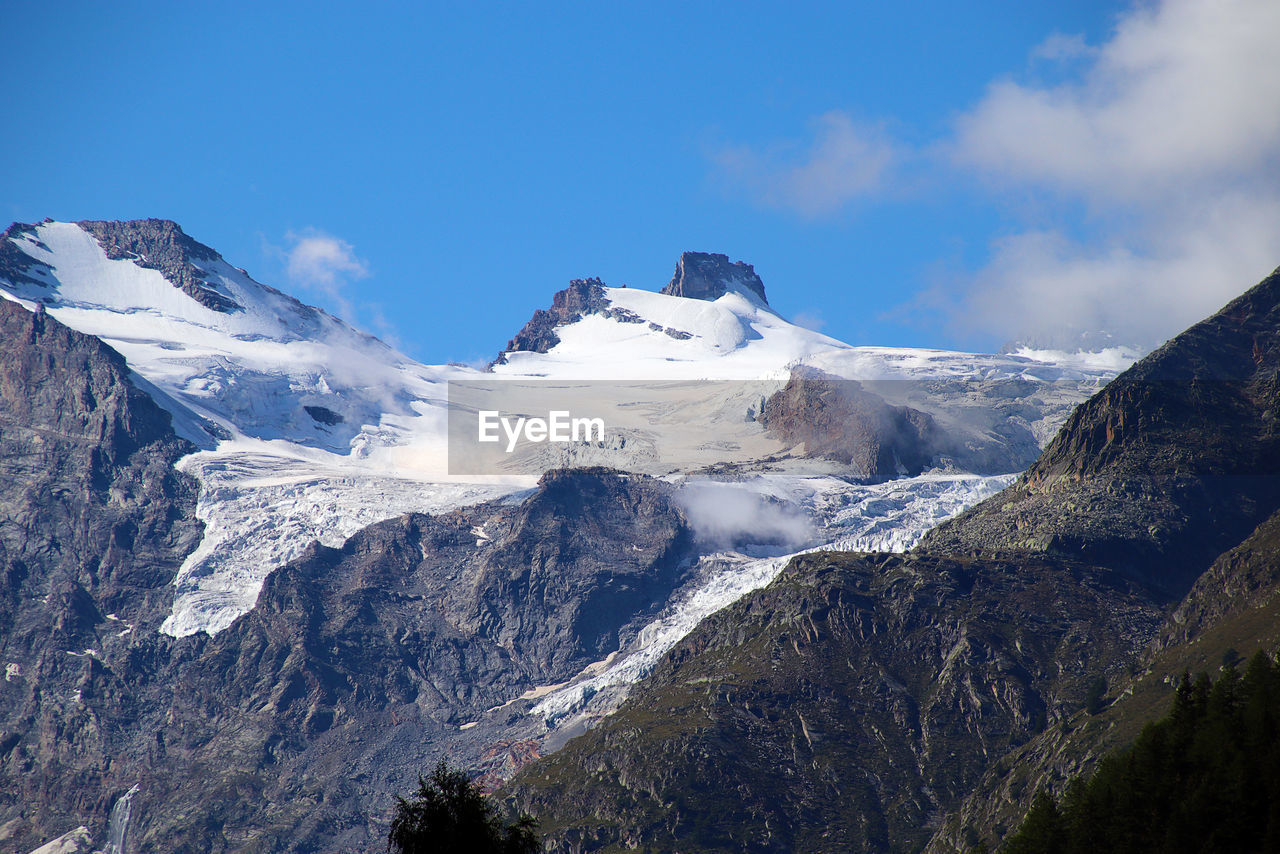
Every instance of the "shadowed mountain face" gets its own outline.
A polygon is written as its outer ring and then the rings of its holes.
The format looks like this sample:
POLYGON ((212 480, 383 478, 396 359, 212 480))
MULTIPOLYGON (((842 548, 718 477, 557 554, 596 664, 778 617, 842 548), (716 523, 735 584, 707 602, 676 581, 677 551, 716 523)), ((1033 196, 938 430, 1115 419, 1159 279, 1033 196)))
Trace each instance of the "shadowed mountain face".
POLYGON ((554 293, 550 309, 537 309, 522 329, 509 341, 505 350, 490 364, 506 364, 506 354, 510 352, 529 352, 546 353, 561 342, 555 328, 580 320, 583 315, 606 311, 609 305, 601 280, 593 279, 573 279, 567 288, 554 293))
POLYGON ((215 251, 191 238, 172 220, 148 219, 123 222, 111 221, 83 221, 78 224, 96 238, 108 258, 133 260, 141 267, 157 270, 189 296, 207 308, 224 313, 242 310, 242 306, 207 280, 197 262, 209 262, 219 258, 215 251))
POLYGON ((196 484, 173 469, 174 462, 194 448, 172 434, 169 415, 132 384, 123 359, 106 345, 10 301, 0 301, 0 659, 7 677, 0 685, 0 837, 5 850, 25 851, 88 820, 104 821, 114 799, 135 781, 117 761, 144 720, 153 724, 158 711, 145 683, 166 644, 156 644, 156 629, 169 611, 176 569, 198 542, 202 527, 195 517, 196 484))
POLYGON ((473 767, 489 762, 496 771, 530 719, 510 703, 537 686, 561 682, 619 647, 621 636, 667 600, 687 566, 693 541, 665 483, 601 469, 549 473, 521 504, 490 503, 438 516, 411 514, 366 528, 337 549, 318 547, 270 575, 255 608, 207 643, 198 658, 176 666, 167 762, 148 770, 136 802, 138 840, 153 850, 233 848, 241 834, 256 836, 266 848, 344 850, 378 845, 396 794, 411 790, 417 775, 443 755, 473 767))
MULTIPOLYGON (((965 846, 944 814, 961 806, 986 773, 1019 785, 1007 798, 1028 797, 1025 774, 996 768, 997 760, 1027 743, 1052 743, 1077 720, 1090 681, 1122 682, 1160 630, 1165 605, 1280 507, 1277 415, 1280 411, 1280 275, 1273 275, 1214 316, 1166 344, 1078 408, 1036 464, 1014 486, 935 530, 908 556, 823 555, 796 559, 773 585, 709 620, 682 642, 612 719, 516 776, 508 792, 548 822, 555 851, 589 851, 650 846, 657 850, 916 851, 934 835, 965 846)), ((1202 589, 1179 613, 1187 623, 1229 611, 1202 589)), ((1233 572, 1237 586, 1271 589, 1265 571, 1233 572)), ((1256 557, 1271 541, 1262 537, 1226 567, 1256 557)), ((1093 755, 1085 751, 1057 770, 1076 770, 1093 755)))
POLYGON ((1176 609, 1169 613, 1144 652, 1108 686, 1102 709, 1093 715, 1082 711, 1015 749, 988 770, 948 818, 926 850, 940 854, 969 850, 978 840, 994 848, 1019 826, 1035 793, 1043 786, 1060 797, 1073 779, 1084 779, 1106 753, 1130 745, 1146 724, 1166 714, 1172 706, 1174 690, 1183 673, 1216 673, 1225 663, 1240 666, 1259 650, 1272 654, 1280 647, 1280 515, 1279 511, 1260 524, 1248 538, 1220 556, 1198 580, 1176 609))

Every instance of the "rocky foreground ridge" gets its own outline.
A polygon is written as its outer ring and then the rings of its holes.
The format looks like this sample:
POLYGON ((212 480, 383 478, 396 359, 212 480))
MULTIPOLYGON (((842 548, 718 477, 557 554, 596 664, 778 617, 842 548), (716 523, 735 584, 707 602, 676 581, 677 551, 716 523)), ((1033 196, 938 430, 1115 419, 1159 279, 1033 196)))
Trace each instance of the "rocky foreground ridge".
MULTIPOLYGON (((134 783, 126 752, 146 724, 154 724, 163 713, 163 702, 137 676, 161 665, 171 651, 155 633, 170 609, 174 571, 199 540, 202 525, 195 519, 196 484, 173 469, 174 462, 194 448, 173 434, 169 416, 131 382, 123 359, 103 343, 8 301, 0 301, 0 628, 0 660, 7 670, 0 698, 0 846, 24 852, 93 816, 104 819, 114 800, 134 783)), ((161 745, 153 729, 139 760, 161 745)))

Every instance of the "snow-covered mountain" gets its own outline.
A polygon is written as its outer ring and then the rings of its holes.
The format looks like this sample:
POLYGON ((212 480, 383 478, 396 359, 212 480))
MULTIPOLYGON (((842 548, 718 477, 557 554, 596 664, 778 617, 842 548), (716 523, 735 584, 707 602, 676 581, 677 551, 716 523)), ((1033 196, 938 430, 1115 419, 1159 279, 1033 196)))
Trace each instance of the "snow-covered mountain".
POLYGON ((4 236, 27 260, 22 278, 5 285, 5 295, 34 309, 38 305, 72 328, 101 338, 123 354, 136 374, 168 397, 181 433, 204 448, 229 439, 283 440, 296 445, 346 453, 375 441, 362 428, 413 415, 412 404, 426 396, 430 384, 448 375, 447 369, 428 369, 322 311, 257 282, 210 249, 190 240, 172 223, 155 220, 138 223, 44 223, 28 229, 11 228, 4 236), (147 252, 178 254, 181 260, 167 273, 149 265, 147 252), (174 283, 175 269, 200 284, 199 290, 174 283))
POLYGON ((272 822, 315 850, 351 850, 382 837, 380 807, 443 754, 500 779, 611 713, 679 640, 725 606, 772 581, 794 555, 815 550, 909 550, 929 529, 1009 485, 1075 406, 1124 366, 1124 354, 979 354, 853 346, 790 323, 769 305, 764 285, 749 265, 710 253, 685 253, 661 291, 609 287, 597 280, 574 280, 533 315, 487 369, 423 365, 322 311, 262 284, 166 220, 13 225, 0 236, 0 293, 6 330, 0 401, 4 406, 6 555, 5 602, 20 604, 4 636, 7 709, 7 788, 57 806, 21 832, 32 845, 84 823, 95 839, 138 833, 161 849, 215 847, 272 822), (507 413, 533 413, 571 393, 610 406, 609 436, 525 447, 501 464, 464 475, 454 456, 475 389, 492 394, 507 413), (241 819, 219 817, 224 792, 261 780, 241 819), (310 826, 315 802, 343 819, 310 826), (68 775, 64 741, 87 770, 68 775))
MULTIPOLYGON (((529 489, 537 477, 461 477, 448 472, 446 406, 449 380, 509 379, 760 382, 766 391, 777 391, 799 366, 858 381, 912 381, 911 403, 943 420, 963 411, 970 434, 989 434, 1013 412, 1033 447, 1044 442, 1072 407, 1125 366, 1115 352, 1098 357, 977 354, 853 346, 790 323, 768 306, 763 285, 750 266, 705 253, 685 253, 664 292, 608 287, 595 280, 575 281, 517 335, 487 372, 451 366, 423 366, 368 334, 255 280, 166 220, 44 224, 10 227, 0 240, 0 294, 105 341, 123 354, 139 383, 173 414, 176 430, 201 448, 180 464, 202 483, 198 514, 206 525, 203 543, 181 568, 174 610, 164 630, 176 635, 219 631, 253 606, 265 576, 316 540, 334 547, 363 526, 410 511, 438 512, 529 489)), ((782 551, 816 547, 904 548, 932 525, 989 493, 1008 478, 976 478, 965 470, 939 471, 877 487, 852 482, 838 466, 788 452, 752 473, 735 475, 736 490, 760 493, 806 517, 809 532, 782 551)), ((739 437, 765 435, 766 427, 735 410, 717 424, 739 437)), ((681 470, 660 472, 677 480, 698 480, 720 452, 713 445, 681 470)), ((700 602, 722 603, 767 580, 767 572, 749 586, 708 581, 720 594, 700 602)), ((742 575, 740 562, 728 561, 726 572, 742 575)))

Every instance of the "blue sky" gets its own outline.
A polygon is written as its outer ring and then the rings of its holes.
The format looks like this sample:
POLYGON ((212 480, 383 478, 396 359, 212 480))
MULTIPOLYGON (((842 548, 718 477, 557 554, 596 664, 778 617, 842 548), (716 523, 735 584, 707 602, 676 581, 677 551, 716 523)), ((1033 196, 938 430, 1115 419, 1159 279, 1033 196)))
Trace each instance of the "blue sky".
POLYGON ((778 311, 851 343, 991 349, 1019 336, 1049 342, 1098 328, 1149 344, 1175 332, 1280 265, 1280 5, 1270 0, 1015 3, 986 2, 767 4, 760 3, 422 4, 51 3, 9 8, 1 65, 11 98, 1 139, 0 213, 10 220, 167 217, 261 279, 344 316, 427 362, 487 359, 570 278, 588 276, 655 290, 666 282, 681 250, 720 251, 755 264, 778 311))

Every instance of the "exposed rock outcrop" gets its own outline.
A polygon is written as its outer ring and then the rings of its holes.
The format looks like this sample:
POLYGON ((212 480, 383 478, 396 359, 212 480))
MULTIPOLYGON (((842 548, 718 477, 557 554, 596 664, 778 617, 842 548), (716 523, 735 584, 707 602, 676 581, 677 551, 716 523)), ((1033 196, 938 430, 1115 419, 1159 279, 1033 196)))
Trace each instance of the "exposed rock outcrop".
POLYGON ((156 699, 146 685, 165 656, 156 644, 156 629, 169 611, 177 568, 198 542, 202 526, 195 516, 196 483, 173 469, 174 461, 195 448, 172 433, 169 415, 131 383, 124 359, 97 339, 70 330, 46 314, 32 314, 13 302, 0 301, 0 659, 7 677, 0 685, 0 825, 7 827, 4 849, 26 851, 83 823, 101 837, 113 799, 136 781, 123 761, 144 721, 155 725, 156 699))
POLYGON ((812 370, 794 370, 786 386, 767 399, 758 418, 770 431, 789 444, 804 444, 806 456, 832 459, 850 466, 856 476, 873 481, 881 481, 905 475, 915 476, 931 464, 945 447, 945 437, 931 416, 908 406, 891 406, 881 397, 864 389, 860 383, 841 379, 812 370))
POLYGON ((955 469, 986 475, 1017 473, 1035 461, 1041 451, 1036 432, 1045 423, 1055 423, 1066 413, 1069 402, 1051 399, 1045 386, 1016 378, 889 380, 862 382, 842 379, 811 368, 794 368, 786 386, 765 400, 757 417, 778 438, 791 445, 803 444, 803 455, 839 461, 849 466, 851 475, 871 481, 881 481, 905 475, 915 476, 930 468, 955 469))
POLYGON ((220 257, 215 251, 186 235, 177 223, 162 218, 130 221, 82 221, 77 224, 96 238, 108 258, 132 260, 141 267, 158 270, 173 284, 205 307, 221 312, 243 310, 241 306, 207 279, 207 275, 195 262, 210 262, 220 257))
POLYGON ((532 317, 508 344, 505 350, 490 364, 506 364, 506 354, 512 352, 529 352, 546 353, 561 341, 555 331, 557 327, 575 322, 585 315, 607 310, 609 304, 604 292, 603 282, 597 278, 572 280, 567 288, 557 292, 553 297, 551 309, 537 309, 532 317))
POLYGON ((35 225, 14 222, 0 234, 0 279, 16 284, 30 284, 42 287, 48 287, 48 282, 41 278, 41 267, 46 273, 48 268, 18 248, 12 241, 15 237, 34 234, 35 225))
POLYGON ((1012 487, 932 531, 921 547, 948 553, 1047 552, 1113 567, 1177 600, 1216 557, 1241 541, 1280 505, 1280 341, 1280 273, 1275 273, 1212 316, 1187 330, 1133 366, 1075 410, 1037 462, 1012 487))
MULTIPOLYGON (((605 294, 603 281, 593 278, 572 280, 568 287, 555 293, 550 309, 539 309, 489 366, 507 364, 507 354, 518 352, 546 353, 561 342, 556 328, 578 321, 585 315, 600 314, 623 323, 644 323, 643 318, 624 308, 612 307, 605 294)), ((767 305, 763 284, 751 265, 741 262, 730 262, 724 254, 686 252, 681 255, 671 282, 662 289, 663 294, 709 300, 717 299, 731 289, 752 294, 767 305)), ((688 332, 651 323, 650 327, 678 340, 686 340, 692 336, 688 332)))
POLYGON ((684 252, 677 263, 672 280, 661 290, 662 294, 705 300, 716 300, 732 289, 751 293, 763 303, 768 304, 763 283, 755 272, 753 266, 742 261, 730 262, 726 255, 718 253, 684 252))

